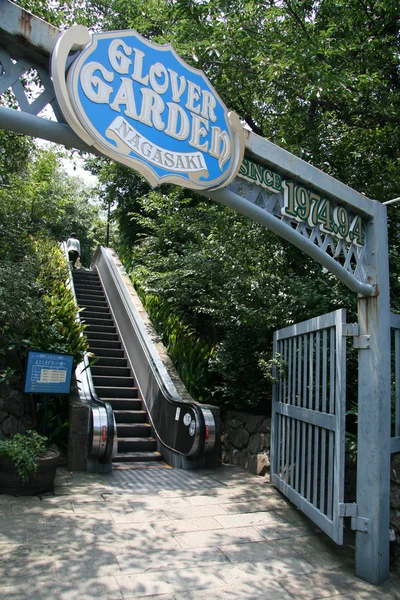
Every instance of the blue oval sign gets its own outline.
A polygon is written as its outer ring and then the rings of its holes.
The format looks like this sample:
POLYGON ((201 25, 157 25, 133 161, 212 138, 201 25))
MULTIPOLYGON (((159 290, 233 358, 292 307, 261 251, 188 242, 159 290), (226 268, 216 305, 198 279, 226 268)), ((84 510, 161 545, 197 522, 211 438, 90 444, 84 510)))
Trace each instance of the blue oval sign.
POLYGON ((241 164, 244 150, 243 131, 237 114, 229 112, 203 73, 183 62, 170 45, 161 46, 146 40, 133 30, 101 33, 89 35, 83 26, 75 26, 60 36, 53 52, 52 73, 58 101, 69 124, 84 140, 99 149, 102 153, 139 171, 154 186, 164 182, 170 182, 194 189, 207 189, 225 186, 234 178, 241 164), (84 44, 84 48, 69 69, 66 81, 64 75, 69 53, 72 48, 84 44))

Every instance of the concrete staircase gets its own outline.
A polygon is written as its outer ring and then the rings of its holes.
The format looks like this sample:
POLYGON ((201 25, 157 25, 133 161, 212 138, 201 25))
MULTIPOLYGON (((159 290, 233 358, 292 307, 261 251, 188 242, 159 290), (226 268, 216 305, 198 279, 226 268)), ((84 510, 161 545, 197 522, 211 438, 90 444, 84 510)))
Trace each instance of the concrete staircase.
POLYGON ((142 466, 160 466, 161 454, 156 451, 156 441, 152 436, 147 414, 137 388, 128 363, 104 292, 97 272, 74 269, 73 274, 75 293, 79 307, 84 309, 80 314, 82 320, 87 326, 85 331, 89 344, 89 350, 97 360, 91 370, 94 386, 99 398, 112 406, 117 427, 118 445, 117 455, 113 460, 113 468, 130 468, 142 466))

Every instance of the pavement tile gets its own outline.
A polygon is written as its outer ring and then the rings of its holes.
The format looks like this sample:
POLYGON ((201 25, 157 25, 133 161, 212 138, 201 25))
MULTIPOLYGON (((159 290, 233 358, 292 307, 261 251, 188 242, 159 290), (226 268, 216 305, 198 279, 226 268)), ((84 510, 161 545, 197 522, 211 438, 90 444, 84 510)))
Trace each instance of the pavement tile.
POLYGON ((1 555, 0 566, 0 580, 4 586, 5 582, 9 585, 12 581, 18 581, 18 578, 22 578, 25 580, 33 580, 38 577, 42 579, 46 577, 55 578, 58 565, 58 561, 45 552, 41 554, 36 551, 32 552, 23 551, 23 547, 19 547, 5 555, 1 555))
POLYGON ((235 564, 223 565, 219 568, 219 574, 230 584, 236 582, 246 582, 263 581, 267 579, 273 579, 277 580, 283 577, 291 577, 315 572, 314 567, 307 561, 303 558, 298 556, 279 556, 262 561, 252 562, 243 562, 235 564))
POLYGON ((95 537, 93 532, 85 529, 80 529, 77 527, 68 527, 66 523, 66 527, 61 530, 56 527, 46 527, 39 529, 29 528, 27 531, 27 543, 34 545, 35 544, 59 544, 60 542, 67 543, 78 540, 78 539, 83 543, 90 543, 95 537))
POLYGON ((194 566, 208 568, 214 565, 229 564, 227 558, 216 548, 200 548, 192 549, 189 553, 185 550, 179 549, 167 551, 163 549, 154 554, 146 555, 138 548, 133 548, 129 553, 124 550, 117 552, 117 558, 120 568, 124 575, 154 571, 194 568, 194 566))
POLYGON ((129 523, 149 523, 170 520, 170 518, 165 511, 159 510, 139 510, 133 511, 131 507, 129 512, 120 511, 116 513, 110 512, 111 515, 114 522, 118 524, 129 523))
POLYGON ((164 510, 168 508, 187 507, 188 503, 185 498, 180 497, 168 498, 164 498, 160 496, 139 496, 133 500, 130 497, 129 503, 130 507, 134 510, 164 510))
POLYGON ((98 553, 92 556, 83 556, 71 554, 63 559, 57 561, 56 566, 58 580, 71 583, 75 582, 78 587, 81 581, 88 578, 95 579, 106 577, 114 577, 122 574, 117 558, 117 550, 110 547, 106 552, 98 553))
POLYGON ((51 580, 47 582, 39 581, 41 582, 32 581, 14 584, 5 586, 0 592, 4 595, 0 599, 9 600, 93 600, 123 600, 122 592, 114 577, 106 577, 93 580, 89 579, 80 582, 79 588, 75 582, 69 583, 51 580))
POLYGON ((343 595, 356 594, 357 600, 361 600, 362 594, 375 593, 375 598, 379 598, 379 589, 355 577, 350 576, 341 570, 320 571, 302 575, 295 575, 288 578, 278 579, 279 583, 297 600, 313 600, 325 598, 336 597, 341 594, 343 595))
POLYGON ((267 489, 262 488, 250 489, 244 488, 234 489, 230 488, 225 490, 222 494, 215 493, 200 494, 189 496, 185 496, 186 501, 191 505, 216 504, 248 503, 260 501, 264 503, 269 496, 278 499, 278 496, 274 495, 267 489))
POLYGON ((179 599, 177 596, 169 594, 155 594, 157 595, 148 596, 144 596, 136 597, 135 600, 179 600, 180 596, 179 594, 179 599))
POLYGON ((333 569, 338 569, 344 567, 355 567, 355 560, 354 556, 350 556, 345 553, 341 553, 339 552, 335 554, 330 552, 315 551, 309 553, 303 554, 304 558, 310 563, 317 569, 323 571, 333 569))
POLYGON ((278 524, 273 521, 269 522, 265 522, 261 525, 252 525, 265 539, 269 540, 296 537, 300 535, 305 535, 310 534, 310 529, 303 526, 295 525, 286 522, 282 522, 278 524))
POLYGON ((259 499, 241 502, 226 503, 222 504, 227 513, 240 513, 270 511, 276 511, 277 514, 281 512, 281 509, 287 509, 288 502, 271 494, 259 499))
POLYGON ((11 519, 11 516, 8 518, 5 517, 0 520, 0 532, 5 534, 9 533, 13 531, 16 533, 24 533, 28 527, 34 526, 39 528, 45 527, 48 522, 48 518, 40 513, 36 514, 27 513, 29 514, 21 513, 23 514, 14 514, 11 519))
POLYGON ((225 528, 238 527, 244 527, 256 525, 262 525, 266 524, 279 528, 285 522, 272 511, 266 512, 243 513, 230 515, 218 515, 213 518, 225 528))
POLYGON ((194 568, 163 571, 152 571, 141 574, 118 577, 116 579, 122 590, 123 596, 126 600, 140 596, 146 597, 158 594, 177 594, 188 590, 215 587, 222 587, 223 581, 215 568, 211 568, 205 569, 201 567, 194 568))
POLYGON ((299 550, 302 547, 292 543, 288 544, 288 540, 278 540, 268 541, 264 540, 262 541, 219 546, 219 550, 227 557, 231 563, 257 563, 266 561, 276 557, 284 556, 300 556, 299 550))
MULTIPOLYGON (((375 589, 371 591, 361 591, 363 592, 358 591, 353 593, 343 595, 341 594, 333 596, 333 600, 394 600, 392 599, 397 597, 395 596, 387 594, 375 589)), ((400 596, 397 596, 399 598, 400 596)))
POLYGON ((258 581, 251 583, 242 583, 231 586, 225 586, 218 588, 209 588, 187 592, 179 592, 179 600, 245 600, 293 600, 293 597, 289 594, 278 584, 272 581, 258 581))
POLYGON ((16 530, 10 528, 4 531, 0 531, 0 546, 6 545, 10 545, 21 544, 27 542, 28 538, 28 534, 26 529, 20 528, 16 530))
POLYGON ((174 520, 181 519, 186 519, 206 517, 212 517, 218 515, 226 514, 225 505, 223 506, 213 504, 209 506, 205 505, 195 506, 184 506, 176 508, 165 508, 163 512, 170 518, 174 520))
POLYGON ((196 531, 204 531, 218 529, 222 529, 222 525, 216 521, 214 517, 202 517, 195 519, 184 519, 165 521, 158 523, 152 523, 153 530, 158 533, 180 533, 196 531))
POLYGON ((252 527, 242 527, 240 528, 222 529, 216 530, 175 534, 174 537, 180 547, 190 549, 188 548, 209 547, 217 547, 234 543, 244 543, 252 541, 263 541, 263 536, 252 527))

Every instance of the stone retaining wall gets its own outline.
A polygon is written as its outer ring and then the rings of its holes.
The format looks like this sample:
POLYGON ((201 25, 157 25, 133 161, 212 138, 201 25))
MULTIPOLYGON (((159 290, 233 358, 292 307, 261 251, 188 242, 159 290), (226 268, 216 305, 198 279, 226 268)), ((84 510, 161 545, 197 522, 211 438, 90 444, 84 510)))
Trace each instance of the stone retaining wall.
POLYGON ((6 439, 15 434, 24 432, 32 427, 32 405, 29 396, 23 394, 22 390, 12 388, 4 382, 0 384, 0 439, 6 439))
POLYGON ((247 470, 258 475, 266 476, 269 472, 270 460, 270 435, 271 419, 265 416, 248 414, 235 411, 226 411, 221 417, 221 431, 222 461, 241 466, 247 470))

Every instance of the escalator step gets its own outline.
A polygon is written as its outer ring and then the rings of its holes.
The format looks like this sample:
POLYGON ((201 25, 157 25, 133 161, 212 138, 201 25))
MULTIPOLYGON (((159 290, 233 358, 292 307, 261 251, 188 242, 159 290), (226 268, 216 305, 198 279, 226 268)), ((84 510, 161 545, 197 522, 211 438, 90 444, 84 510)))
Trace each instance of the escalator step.
POLYGON ((95 361, 95 366, 119 368, 123 367, 127 367, 128 363, 126 358, 122 356, 121 357, 107 356, 95 356, 96 363, 95 361))
POLYGON ((122 388, 134 388, 135 384, 135 381, 133 377, 129 376, 102 375, 95 374, 93 372, 92 376, 95 387, 109 387, 121 389, 122 388))
POLYGON ((156 439, 149 437, 131 437, 127 438, 118 438, 118 454, 120 453, 141 452, 156 451, 156 439))
POLYGON ((163 458, 160 453, 156 451, 152 452, 148 451, 142 451, 140 452, 129 452, 119 453, 113 458, 113 462, 134 462, 145 461, 143 462, 152 461, 159 461, 163 458))
POLYGON ((131 410, 117 409, 113 411, 117 425, 120 423, 122 424, 135 423, 146 423, 146 418, 147 412, 141 409, 137 410, 131 410))
POLYGON ((138 398, 120 398, 103 396, 101 399, 105 402, 109 403, 112 407, 113 411, 115 410, 130 411, 138 411, 142 410, 142 399, 138 398))
POLYGON ((107 366, 97 363, 91 367, 92 377, 93 375, 100 376, 115 376, 119 377, 128 378, 132 375, 129 367, 125 366, 107 366))
POLYGON ((107 386, 99 386, 95 384, 96 391, 101 399, 103 400, 107 397, 107 402, 110 402, 111 405, 114 406, 113 400, 126 399, 136 399, 138 395, 138 389, 133 387, 126 387, 118 388, 107 386))
POLYGON ((151 431, 151 427, 149 423, 117 423, 117 431, 118 441, 125 439, 126 441, 131 438, 145 437, 150 437, 151 431))
POLYGON ((119 342, 118 341, 114 347, 114 342, 108 342, 106 346, 98 346, 94 342, 90 344, 91 351, 96 357, 113 358, 124 358, 124 352, 119 342))

